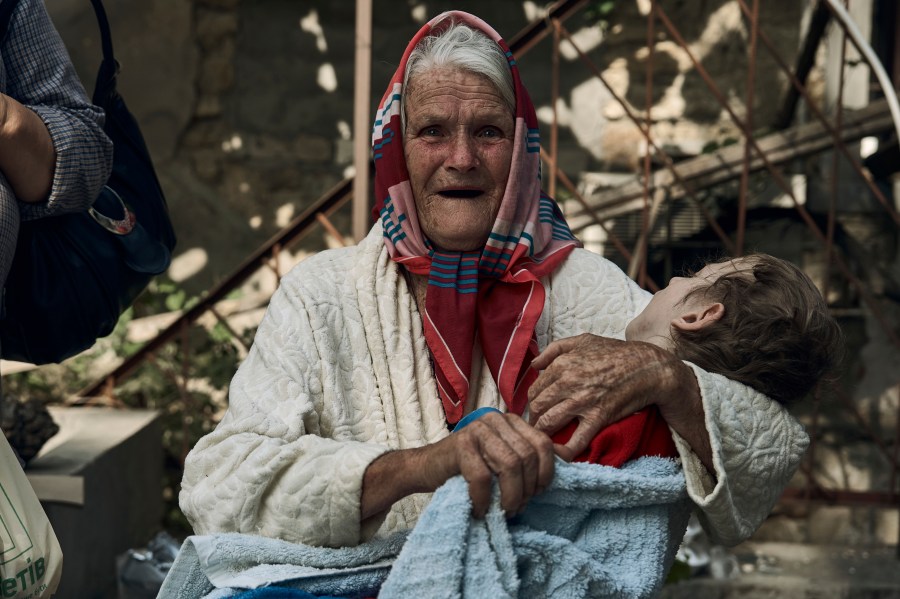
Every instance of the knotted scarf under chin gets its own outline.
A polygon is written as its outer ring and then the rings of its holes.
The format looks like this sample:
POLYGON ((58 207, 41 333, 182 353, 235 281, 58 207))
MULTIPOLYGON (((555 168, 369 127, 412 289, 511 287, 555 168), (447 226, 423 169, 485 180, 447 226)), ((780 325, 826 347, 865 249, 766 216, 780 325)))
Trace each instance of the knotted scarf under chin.
POLYGON ((438 389, 449 424, 457 423, 464 414, 469 388, 476 331, 487 364, 510 413, 523 414, 527 401, 527 390, 538 374, 530 365, 538 351, 534 330, 544 306, 545 290, 539 279, 552 273, 579 243, 572 235, 555 201, 541 192, 538 124, 533 105, 520 79, 514 56, 496 31, 475 16, 455 10, 437 17, 423 27, 411 41, 377 110, 372 142, 376 173, 376 205, 373 214, 382 221, 386 245, 391 258, 415 274, 427 275, 428 281, 423 319, 426 342, 433 357, 438 389), (400 133, 403 76, 410 53, 421 40, 449 23, 447 16, 480 31, 498 43, 510 66, 516 97, 515 132, 509 177, 495 222, 484 248, 474 252, 435 251, 421 230, 407 170, 400 133))

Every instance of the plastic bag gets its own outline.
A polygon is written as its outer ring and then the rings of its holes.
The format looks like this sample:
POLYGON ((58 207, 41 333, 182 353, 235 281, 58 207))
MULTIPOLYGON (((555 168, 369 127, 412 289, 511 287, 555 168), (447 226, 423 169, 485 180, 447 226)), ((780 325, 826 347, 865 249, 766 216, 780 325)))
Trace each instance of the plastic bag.
POLYGON ((50 597, 58 587, 62 571, 62 552, 49 520, 4 435, 0 435, 0 595, 5 599, 34 599, 50 597))
POLYGON ((118 599, 155 599, 178 553, 181 544, 165 532, 160 532, 149 542, 146 549, 131 549, 117 558, 118 584, 118 599))

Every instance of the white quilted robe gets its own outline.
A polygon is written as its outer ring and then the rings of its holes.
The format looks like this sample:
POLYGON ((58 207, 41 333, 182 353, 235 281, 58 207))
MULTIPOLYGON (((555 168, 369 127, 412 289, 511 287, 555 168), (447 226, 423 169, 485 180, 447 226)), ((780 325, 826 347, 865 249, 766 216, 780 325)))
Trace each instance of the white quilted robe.
MULTIPOLYGON (((179 505, 199 535, 220 532, 250 533, 321 546, 352 546, 372 536, 413 527, 431 495, 413 495, 395 504, 385 516, 359 522, 361 486, 366 467, 379 455, 390 450, 416 447, 436 442, 449 434, 437 394, 417 307, 396 264, 390 260, 382 242, 382 227, 377 224, 359 246, 319 253, 298 265, 284 278, 257 333, 253 347, 231 382, 229 409, 216 429, 199 441, 186 460, 179 505)), ((809 441, 802 428, 781 406, 745 386, 695 368, 703 399, 716 472, 715 483, 686 444, 676 436, 690 493, 712 538, 732 545, 748 537, 768 514, 797 465, 809 441)), ((548 299, 536 331, 539 346, 544 349, 551 341, 586 332, 622 339, 627 322, 642 309, 650 297, 609 260, 578 248, 545 284, 548 299)), ((476 354, 469 406, 505 408, 483 359, 476 354)))

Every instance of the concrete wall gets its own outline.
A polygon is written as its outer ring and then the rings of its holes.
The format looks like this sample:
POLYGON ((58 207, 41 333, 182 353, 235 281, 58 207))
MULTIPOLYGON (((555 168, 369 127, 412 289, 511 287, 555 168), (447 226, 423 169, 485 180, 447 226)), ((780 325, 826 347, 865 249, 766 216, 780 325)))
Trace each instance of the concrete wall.
MULTIPOLYGON (((355 3, 351 1, 223 0, 106 0, 121 70, 121 91, 143 127, 168 197, 180 242, 172 276, 198 292, 228 273, 240 260, 349 172, 352 160, 352 116, 355 3)), ((638 132, 587 67, 581 65, 571 47, 563 47, 559 108, 561 165, 575 178, 581 170, 634 170, 644 150, 638 132)), ((697 153, 707 141, 736 135, 684 54, 657 25, 652 111, 655 133, 674 154, 697 153)), ((475 12, 509 38, 541 13, 537 3, 508 0, 494 2, 377 0, 374 4, 372 58, 372 112, 408 40, 427 18, 451 8, 475 12)), ((747 33, 734 0, 677 3, 667 9, 699 58, 740 113, 744 95, 747 33)), ((620 0, 609 20, 611 26, 605 33, 580 13, 565 24, 617 91, 635 106, 645 106, 646 0, 620 0)), ((79 0, 47 0, 48 7, 89 90, 99 59, 99 45, 89 3, 79 0)), ((798 45, 798 23, 806 0, 762 1, 762 26, 790 58, 798 45)), ((544 123, 552 122, 550 83, 551 47, 548 39, 520 61, 524 78, 544 123)), ((762 57, 759 66, 755 122, 763 126, 777 107, 783 80, 762 57)), ((350 234, 348 217, 337 215, 338 228, 350 234)))
MULTIPOLYGON (((355 3, 350 0, 106 0, 122 72, 120 89, 142 125, 167 194, 180 240, 171 276, 197 293, 223 277, 251 251, 352 170, 354 25, 355 3)), ((574 179, 582 170, 634 172, 646 148, 639 133, 603 86, 564 43, 559 103, 561 165, 574 179)), ((740 136, 686 55, 656 21, 651 114, 654 135, 673 156, 698 154, 706 143, 740 136)), ((372 53, 372 112, 409 39, 427 18, 451 8, 475 12, 509 38, 542 13, 537 2, 516 0, 455 1, 375 0, 372 53)), ((735 0, 700 0, 662 3, 699 60, 739 115, 745 116, 748 32, 735 0)), ((565 24, 617 92, 645 117, 648 0, 618 0, 605 31, 579 13, 565 24)), ((889 432, 896 424, 896 386, 892 381, 897 359, 871 315, 859 318, 858 354, 852 384, 862 381, 857 399, 878 429, 889 432)), ((851 512, 842 508, 816 512, 796 528, 793 540, 896 541, 896 512, 851 512)), ((99 44, 89 4, 83 0, 45 0, 89 89, 99 60, 99 44)), ((869 444, 855 448, 836 427, 834 441, 819 447, 829 455, 827 477, 857 489, 884 483, 883 466, 869 444)), ((808 0, 761 0, 760 26, 792 65, 808 0)), ((536 104, 545 140, 549 139, 551 45, 547 39, 520 60, 523 77, 536 104)), ((785 83, 765 49, 759 48, 753 120, 756 128, 765 128, 779 108, 785 83)), ((820 98, 833 91, 832 79, 813 72, 810 89, 820 98)), ((337 214, 334 223, 349 235, 349 215, 337 214)), ((310 249, 325 247, 321 237, 309 238, 310 249)), ((884 257, 893 257, 897 238, 893 239, 884 257)), ((816 242, 786 235, 808 247, 816 242)), ((784 526, 772 535, 794 534, 784 526)))

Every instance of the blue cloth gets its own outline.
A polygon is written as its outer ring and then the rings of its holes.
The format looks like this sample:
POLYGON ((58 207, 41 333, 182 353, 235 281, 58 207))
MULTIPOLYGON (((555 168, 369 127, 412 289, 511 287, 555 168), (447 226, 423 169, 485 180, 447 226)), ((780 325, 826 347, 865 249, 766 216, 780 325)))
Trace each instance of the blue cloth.
POLYGON ((234 595, 235 599, 342 599, 342 598, 331 596, 313 595, 305 591, 280 587, 264 587, 234 595))
POLYGON ((502 413, 500 410, 492 407, 483 407, 477 409, 460 419, 453 429, 453 432, 457 432, 469 424, 485 415, 493 412, 502 413))
POLYGON ((233 533, 193 536, 186 539, 159 592, 159 599, 195 599, 201 597, 216 599, 239 596, 240 591, 274 585, 304 590, 314 595, 331 595, 357 597, 375 596, 388 574, 394 559, 399 554, 408 533, 400 533, 387 538, 353 547, 333 549, 307 546, 259 536, 233 533))
POLYGON ((456 476, 438 490, 413 531, 351 548, 334 549, 309 547, 249 535, 229 534, 188 537, 158 596, 168 599, 220 598, 233 597, 243 590, 273 585, 306 590, 314 594, 362 597, 373 590, 371 584, 380 578, 378 598, 425 598, 434 599, 539 597, 586 598, 651 598, 659 592, 684 532, 691 509, 680 468, 674 460, 650 457, 628 463, 621 469, 582 463, 570 464, 557 460, 555 479, 544 493, 532 499, 522 516, 506 520, 496 495, 485 519, 472 519, 467 483, 456 476))

